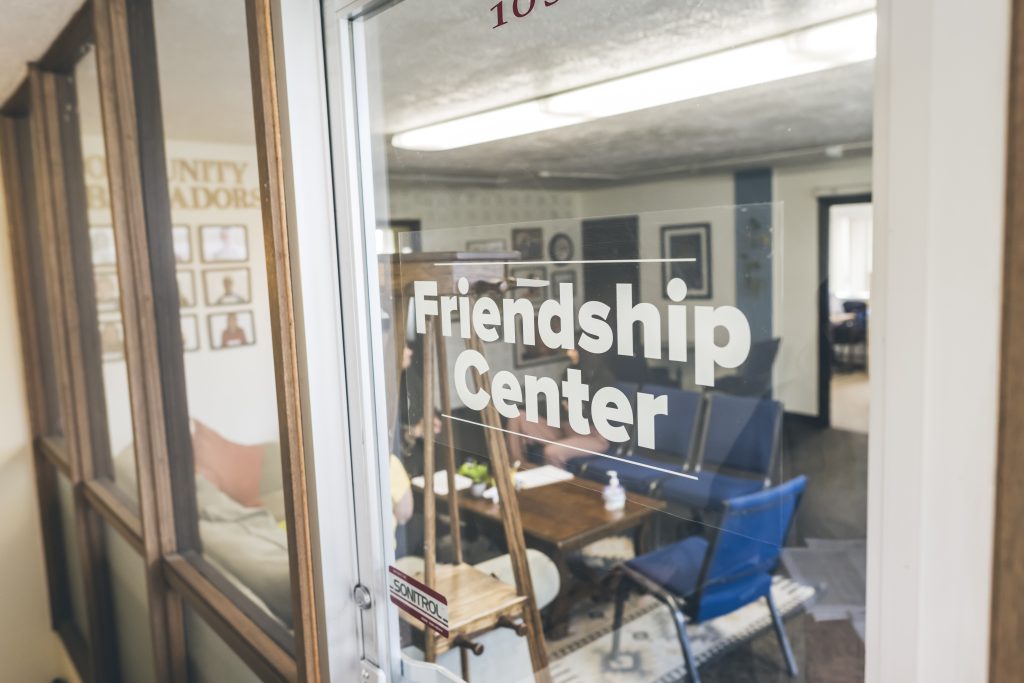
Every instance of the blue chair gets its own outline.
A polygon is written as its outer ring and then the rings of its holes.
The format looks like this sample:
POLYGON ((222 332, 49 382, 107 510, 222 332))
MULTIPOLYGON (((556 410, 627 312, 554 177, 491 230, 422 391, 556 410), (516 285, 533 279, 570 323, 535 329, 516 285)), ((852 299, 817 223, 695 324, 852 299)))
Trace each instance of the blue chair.
POLYGON ((709 395, 703 437, 697 462, 693 470, 698 479, 669 476, 663 477, 653 490, 654 496, 669 503, 699 510, 720 507, 723 501, 760 490, 770 483, 772 470, 781 446, 783 406, 779 401, 714 393, 709 395))
POLYGON ((771 593, 772 575, 777 566, 782 548, 806 485, 806 477, 800 476, 778 486, 726 501, 721 521, 710 540, 702 536, 693 536, 627 562, 616 569, 620 576, 615 605, 613 640, 609 664, 618 658, 625 600, 634 586, 650 594, 671 609, 690 681, 700 683, 697 667, 686 631, 686 619, 699 623, 724 615, 762 598, 766 600, 789 673, 796 677, 798 670, 782 620, 771 593))
POLYGON ((633 445, 624 455, 625 461, 598 457, 589 458, 579 470, 580 476, 605 483, 609 480, 609 472, 614 470, 623 486, 628 490, 648 495, 662 479, 667 477, 666 470, 685 472, 690 468, 696 453, 704 411, 704 397, 700 393, 665 387, 657 387, 657 394, 667 396, 668 407, 667 414, 654 417, 654 449, 648 449, 633 445))

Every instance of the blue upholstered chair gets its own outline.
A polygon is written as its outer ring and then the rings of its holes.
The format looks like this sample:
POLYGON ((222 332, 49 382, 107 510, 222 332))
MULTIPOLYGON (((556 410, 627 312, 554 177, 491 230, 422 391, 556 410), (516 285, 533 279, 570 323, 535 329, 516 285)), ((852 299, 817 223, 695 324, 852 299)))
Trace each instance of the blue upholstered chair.
POLYGON ((606 483, 609 479, 608 472, 614 470, 623 486, 628 490, 648 495, 659 482, 669 476, 666 471, 686 472, 691 466, 696 453, 704 411, 704 397, 700 393, 665 387, 657 387, 652 393, 667 395, 668 407, 667 415, 658 415, 654 421, 654 449, 641 448, 634 443, 619 459, 592 457, 583 462, 578 470, 579 476, 606 483))
POLYGON ((616 569, 621 576, 616 598, 613 639, 609 663, 618 659, 624 604, 631 589, 635 587, 654 596, 671 610, 691 683, 700 683, 697 667, 686 632, 686 620, 699 623, 727 614, 762 598, 766 600, 789 673, 796 677, 797 668, 781 617, 771 594, 772 575, 777 566, 782 548, 806 484, 806 477, 800 476, 777 486, 726 501, 721 521, 710 538, 693 536, 627 562, 616 569))
MULTIPOLYGON (((581 475, 590 463, 605 460, 601 455, 585 455, 574 458, 567 463, 566 469, 576 475, 581 475)), ((635 382, 617 382, 616 387, 625 394, 635 414, 636 406, 636 400, 640 385, 635 382)), ((632 432, 631 441, 624 443, 612 443, 606 451, 607 456, 624 457, 632 447, 632 432)))
POLYGON ((760 490, 770 483, 772 469, 777 459, 781 444, 783 405, 775 400, 713 393, 708 396, 707 414, 698 457, 692 471, 698 479, 670 476, 663 477, 653 490, 655 496, 671 504, 700 510, 719 508, 723 501, 760 490))

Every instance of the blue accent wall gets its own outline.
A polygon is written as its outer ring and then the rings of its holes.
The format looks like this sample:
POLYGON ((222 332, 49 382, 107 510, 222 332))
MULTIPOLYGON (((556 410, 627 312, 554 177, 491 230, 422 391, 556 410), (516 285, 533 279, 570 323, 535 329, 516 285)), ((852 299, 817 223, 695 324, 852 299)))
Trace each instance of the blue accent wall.
POLYGON ((736 287, 737 305, 750 321, 752 342, 772 339, 773 280, 772 276, 773 264, 772 185, 772 169, 766 168, 740 171, 735 173, 736 234, 736 287))

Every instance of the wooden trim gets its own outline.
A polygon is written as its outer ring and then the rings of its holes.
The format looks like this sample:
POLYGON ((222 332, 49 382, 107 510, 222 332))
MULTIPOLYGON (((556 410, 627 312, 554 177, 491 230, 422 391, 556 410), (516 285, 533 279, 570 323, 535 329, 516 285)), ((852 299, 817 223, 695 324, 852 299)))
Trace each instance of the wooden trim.
POLYGON ((152 11, 149 2, 132 0, 95 0, 95 27, 112 217, 117 248, 127 366, 132 406, 137 478, 155 669, 160 683, 181 682, 188 680, 184 619, 181 602, 165 583, 161 558, 181 547, 198 547, 198 526, 173 249, 156 61, 152 11))
POLYGON ((118 489, 112 480, 106 479, 97 479, 83 482, 84 492, 86 500, 94 510, 132 546, 140 555, 144 555, 144 547, 141 523, 125 494, 118 489))
POLYGON ((35 169, 49 292, 53 294, 51 315, 54 325, 57 365, 74 497, 77 550, 77 560, 81 565, 90 635, 90 664, 83 677, 90 681, 119 681, 119 662, 109 577, 102 529, 86 503, 81 484, 91 467, 94 427, 82 359, 83 347, 76 343, 83 332, 76 302, 75 260, 71 243, 75 205, 69 186, 82 181, 84 176, 75 178, 73 174, 82 171, 65 157, 69 144, 77 142, 77 131, 70 132, 68 127, 77 125, 77 118, 62 116, 62 106, 74 100, 73 85, 68 78, 34 68, 30 72, 33 111, 37 114, 38 127, 34 127, 35 169))
POLYGON ((185 600, 225 641, 262 680, 271 683, 295 682, 299 680, 295 660, 256 623, 200 572, 194 564, 201 559, 196 556, 188 557, 172 553, 164 558, 164 573, 167 581, 185 600))
POLYGON ((295 331, 295 303, 293 297, 280 117, 271 0, 246 0, 250 65, 265 242, 280 433, 282 477, 284 487, 298 674, 303 681, 317 682, 321 680, 320 673, 313 544, 308 513, 309 505, 303 436, 298 355, 295 331))
POLYGON ((1009 113, 1006 218, 1003 287, 1003 321, 1001 363, 1001 378, 993 572, 990 661, 990 682, 1007 683, 1019 680, 1024 667, 1024 612, 1020 609, 1024 602, 1024 194, 1020 191, 1024 183, 1024 0, 1016 0, 1013 5, 1011 61, 1009 95, 1009 113))
POLYGON ((71 18, 51 44, 47 50, 36 63, 39 68, 52 72, 63 73, 70 73, 77 62, 80 55, 80 50, 83 45, 93 40, 92 26, 92 2, 86 1, 82 6, 71 18))
POLYGON ((66 443, 62 438, 47 436, 39 437, 37 445, 42 455, 68 479, 72 478, 71 468, 67 451, 66 443))
POLYGON ((70 585, 63 536, 56 477, 60 476, 44 455, 37 441, 33 454, 39 499, 38 500, 48 586, 52 627, 57 630, 60 624, 71 618, 70 585))

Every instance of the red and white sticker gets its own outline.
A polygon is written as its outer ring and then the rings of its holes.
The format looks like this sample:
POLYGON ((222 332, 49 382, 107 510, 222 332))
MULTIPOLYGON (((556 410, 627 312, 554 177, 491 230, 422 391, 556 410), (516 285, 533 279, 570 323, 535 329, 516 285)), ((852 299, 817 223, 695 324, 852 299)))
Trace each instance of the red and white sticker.
POLYGON ((445 597, 414 578, 389 565, 389 581, 388 585, 391 602, 441 636, 447 638, 449 634, 448 603, 445 597))

